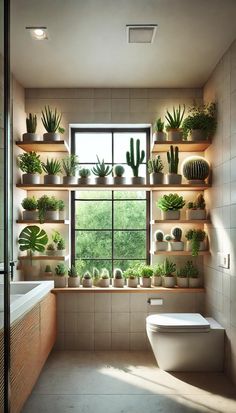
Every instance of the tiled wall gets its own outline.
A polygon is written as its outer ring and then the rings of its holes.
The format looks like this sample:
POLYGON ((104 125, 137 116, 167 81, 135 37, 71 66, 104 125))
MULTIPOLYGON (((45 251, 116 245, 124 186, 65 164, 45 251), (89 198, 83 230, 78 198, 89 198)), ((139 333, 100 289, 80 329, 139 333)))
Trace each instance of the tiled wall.
POLYGON ((207 150, 206 154, 212 165, 213 171, 213 187, 206 192, 207 196, 207 203, 211 210, 211 216, 212 224, 209 228, 210 243, 211 249, 211 256, 205 259, 205 275, 206 301, 207 313, 212 316, 225 327, 227 339, 226 342, 226 367, 228 371, 233 377, 236 383, 236 276, 235 272, 236 256, 236 42, 234 42, 230 48, 225 54, 218 64, 204 88, 204 97, 205 101, 216 101, 218 105, 218 128, 211 147, 207 150), (230 253, 230 269, 223 269, 218 267, 217 260, 217 252, 221 252, 230 253))
POLYGON ((145 320, 148 314, 162 312, 203 312, 204 304, 204 292, 193 292, 177 293, 164 291, 164 293, 144 292, 125 292, 117 293, 87 292, 80 291, 76 292, 57 292, 57 336, 56 349, 61 350, 143 350, 149 349, 145 326, 145 320), (148 303, 148 298, 163 298, 163 306, 151 306, 148 303))

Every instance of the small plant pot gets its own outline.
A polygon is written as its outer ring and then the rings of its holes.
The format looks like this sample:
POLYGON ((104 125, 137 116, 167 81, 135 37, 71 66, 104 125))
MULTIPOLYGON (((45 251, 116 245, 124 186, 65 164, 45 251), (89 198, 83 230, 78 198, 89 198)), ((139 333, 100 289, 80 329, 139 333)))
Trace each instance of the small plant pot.
POLYGON ((38 219, 38 211, 36 210, 32 211, 24 210, 22 213, 23 220, 33 221, 38 219))
POLYGON ((164 241, 155 241, 154 243, 155 247, 155 251, 167 251, 168 249, 168 242, 164 241))
POLYGON ((58 212, 58 216, 59 220, 65 220, 65 210, 60 210, 62 211, 56 211, 54 212, 58 212))
POLYGON ((79 288, 80 286, 80 278, 79 276, 77 277, 68 277, 68 287, 75 288, 79 288))
POLYGON ((170 210, 172 211, 161 211, 162 220, 179 220, 180 218, 180 213, 179 209, 178 211, 174 211, 170 210))
MULTIPOLYGON (((200 242, 199 251, 205 251, 207 248, 206 242, 205 240, 200 242)), ((192 251, 192 241, 187 241, 186 250, 188 251, 192 251)))
POLYGON ((115 185, 122 185, 126 184, 126 178, 124 177, 113 177, 114 186, 115 185))
POLYGON ((48 280, 52 279, 53 273, 51 272, 43 272, 42 275, 42 279, 47 280, 48 280))
POLYGON ((177 283, 178 287, 183 288, 188 288, 189 284, 188 286, 188 278, 186 277, 177 277, 177 283))
POLYGON ((147 278, 145 277, 141 277, 141 287, 144 288, 151 288, 152 277, 151 279, 151 277, 147 278))
POLYGON ((195 186, 200 185, 204 185, 206 184, 205 180, 193 179, 195 180, 187 180, 187 183, 190 185, 194 185, 192 186, 197 185, 195 186))
POLYGON ((170 277, 166 276, 163 276, 162 279, 162 286, 166 288, 174 288, 175 286, 175 277, 171 276, 170 277))
POLYGON ((182 241, 171 241, 170 244, 170 250, 173 251, 183 251, 184 249, 184 242, 182 241))
POLYGON ((156 142, 161 142, 166 141, 166 133, 164 132, 157 131, 153 133, 153 141, 156 142))
POLYGON ((166 184, 171 185, 180 185, 182 181, 182 176, 181 174, 169 173, 165 175, 166 179, 166 184))
POLYGON ((89 177, 87 178, 79 178, 78 181, 78 185, 87 185, 91 183, 91 181, 89 177))
POLYGON ((93 281, 93 285, 97 287, 99 286, 100 278, 94 278, 93 281))
POLYGON ((59 218, 59 213, 58 209, 57 211, 51 211, 49 210, 45 212, 45 220, 48 221, 46 220, 51 221, 57 221, 59 218))
POLYGON ((144 185, 145 183, 145 177, 132 177, 131 179, 131 183, 134 185, 144 185))
POLYGON ((40 141, 40 135, 39 135, 35 133, 24 133, 22 136, 23 143, 24 142, 31 142, 40 141))
POLYGON ((64 249, 62 250, 58 250, 56 251, 56 255, 61 256, 63 256, 63 258, 66 254, 66 250, 64 249))
POLYGON ((25 184, 35 185, 40 184, 40 175, 36 174, 23 174, 22 177, 22 183, 25 184))
POLYGON ((167 141, 181 141, 183 138, 183 133, 182 129, 170 129, 167 134, 167 141))
POLYGON ((151 177, 151 182, 153 185, 157 185, 165 183, 164 182, 164 174, 162 173, 154 173, 150 175, 151 177))
POLYGON ((116 288, 123 288, 124 286, 124 278, 118 279, 114 278, 116 279, 113 279, 113 287, 116 288))
POLYGON ((55 275, 54 278, 54 282, 55 288, 65 288, 67 283, 67 277, 65 276, 59 276, 55 275))
POLYGON ((200 286, 200 278, 195 278, 189 277, 189 288, 199 288, 200 286))
POLYGON ((46 250, 46 255, 49 256, 57 256, 58 255, 58 251, 57 250, 53 251, 55 250, 46 250))
POLYGON ((43 140, 46 142, 56 141, 60 141, 60 134, 56 133, 44 133, 43 136, 43 140))
POLYGON ((162 285, 162 277, 160 276, 154 276, 152 277, 153 283, 153 284, 156 288, 157 287, 162 285))
POLYGON ((136 277, 133 279, 128 278, 127 281, 127 286, 130 288, 137 288, 138 284, 138 277, 136 277))
POLYGON ((205 130, 199 129, 193 129, 195 130, 191 130, 189 137, 189 140, 192 141, 202 141, 207 140, 207 132, 205 130))
POLYGON ((110 278, 106 279, 100 279, 99 283, 99 287, 106 288, 108 288, 110 285, 110 278))
POLYGON ((60 176, 56 175, 45 175, 44 178, 44 184, 48 184, 57 185, 61 183, 61 179, 60 176))
POLYGON ((83 279, 82 282, 82 286, 85 288, 91 288, 92 286, 92 279, 83 279))
POLYGON ((77 185, 77 181, 78 181, 77 177, 73 176, 63 176, 63 184, 66 185, 77 185))
POLYGON ((100 185, 105 185, 109 183, 109 178, 107 177, 96 177, 95 180, 95 184, 100 185))
POLYGON ((193 210, 195 209, 187 209, 186 212, 186 219, 189 220, 205 220, 206 218, 206 211, 204 208, 203 210, 199 209, 193 210))

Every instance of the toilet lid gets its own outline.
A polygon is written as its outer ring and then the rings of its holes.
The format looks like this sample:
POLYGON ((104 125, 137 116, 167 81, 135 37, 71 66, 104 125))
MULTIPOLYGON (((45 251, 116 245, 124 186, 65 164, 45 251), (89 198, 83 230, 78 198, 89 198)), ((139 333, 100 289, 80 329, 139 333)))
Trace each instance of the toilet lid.
POLYGON ((208 321, 198 313, 163 313, 161 314, 157 314, 151 315, 146 318, 146 323, 153 328, 157 330, 168 331, 195 331, 197 330, 206 331, 210 329, 210 325, 208 321))

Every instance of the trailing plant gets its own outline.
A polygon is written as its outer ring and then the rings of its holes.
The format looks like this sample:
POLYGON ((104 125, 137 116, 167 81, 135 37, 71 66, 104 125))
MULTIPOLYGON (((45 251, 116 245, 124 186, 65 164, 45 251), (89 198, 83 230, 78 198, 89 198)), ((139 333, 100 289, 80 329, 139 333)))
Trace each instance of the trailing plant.
POLYGON ((210 172, 210 168, 208 162, 203 158, 198 157, 194 158, 191 157, 190 160, 186 159, 183 164, 183 174, 186 179, 190 181, 191 180, 199 180, 203 181, 208 177, 210 172))
POLYGON ((115 165, 113 168, 114 175, 117 177, 122 177, 124 174, 125 170, 123 166, 121 165, 115 165))
POLYGON ((40 158, 40 155, 37 155, 36 152, 32 152, 26 152, 18 156, 19 164, 19 168, 20 168, 22 172, 24 172, 28 174, 41 174, 42 172, 42 166, 40 158))
POLYGON ((67 177, 74 177, 79 167, 79 163, 78 156, 74 154, 70 154, 70 155, 63 159, 62 160, 62 166, 67 177))
POLYGON ((197 209, 204 210, 206 206, 205 200, 202 194, 200 194, 202 193, 198 194, 195 201, 193 202, 188 202, 187 207, 187 209, 192 209, 196 210, 197 209))
POLYGON ((153 269, 153 276, 156 277, 160 277, 162 274, 162 264, 157 264, 152 267, 153 269))
POLYGON ((154 127, 154 131, 157 132, 163 132, 164 128, 164 123, 161 118, 158 118, 155 123, 153 129, 154 127))
POLYGON ((177 146, 176 145, 175 150, 171 144, 170 149, 167 153, 167 159, 169 167, 169 173, 171 173, 178 174, 179 156, 179 150, 177 146))
POLYGON ((44 195, 38 199, 37 203, 37 207, 39 211, 39 217, 40 223, 43 223, 45 219, 45 215, 47 211, 57 211, 58 209, 58 202, 54 196, 50 197, 46 196, 48 195, 44 195))
POLYGON ((172 277, 174 272, 176 271, 176 265, 175 263, 171 261, 166 258, 164 262, 162 264, 162 276, 168 277, 172 277))
POLYGON ((31 113, 30 112, 27 118, 26 116, 26 127, 27 133, 35 133, 37 128, 37 118, 36 114, 34 115, 31 113))
POLYGON ((60 126, 62 115, 61 113, 58 113, 56 107, 54 111, 48 106, 45 106, 44 110, 42 110, 42 115, 41 119, 44 127, 48 133, 56 133, 57 131, 62 134, 65 132, 65 129, 60 126))
POLYGON ((91 174, 90 170, 87 168, 81 168, 79 171, 79 176, 82 178, 88 178, 91 174))
POLYGON ((65 264, 63 263, 59 263, 55 268, 55 272, 57 276, 65 276, 67 272, 67 268, 65 264))
POLYGON ((176 227, 171 230, 171 234, 173 238, 174 241, 176 242, 180 242, 181 240, 182 235, 182 231, 181 228, 176 227))
POLYGON ((172 115, 167 109, 167 113, 165 116, 167 123, 166 130, 168 131, 171 129, 179 129, 181 126, 183 119, 185 111, 185 105, 183 105, 183 109, 182 110, 181 105, 179 105, 178 108, 173 107, 173 111, 172 115))
POLYGON ((57 250, 60 251, 65 250, 65 242, 64 238, 60 238, 60 239, 57 244, 57 250))
POLYGON ((75 266, 73 264, 68 270, 68 276, 72 278, 75 278, 79 276, 77 275, 79 275, 75 266))
POLYGON ((151 266, 147 265, 141 265, 139 269, 140 276, 144 278, 151 278, 153 275, 153 268, 151 266))
POLYGON ((127 151, 126 154, 126 159, 128 166, 130 166, 133 172, 134 177, 138 177, 139 176, 138 174, 139 166, 143 163, 145 156, 145 151, 143 150, 140 151, 140 139, 137 139, 136 142, 136 152, 135 154, 134 144, 134 140, 132 137, 130 140, 130 151, 127 151))
POLYGON ((90 272, 88 271, 86 271, 83 276, 84 279, 91 279, 92 277, 90 272))
POLYGON ((115 279, 122 279, 123 277, 123 273, 121 269, 117 268, 115 269, 114 270, 113 275, 115 279))
POLYGON ((175 211, 179 210, 183 208, 185 204, 185 201, 181 195, 180 197, 177 193, 171 194, 173 193, 166 195, 164 195, 158 200, 157 205, 162 211, 175 211))
POLYGON ((95 167, 92 168, 92 171, 95 176, 101 177, 105 177, 111 174, 112 172, 112 167, 105 165, 104 160, 104 158, 101 162, 99 158, 97 155, 97 159, 98 161, 95 167))
POLYGON ((35 251, 43 253, 45 251, 45 247, 48 241, 48 237, 45 231, 46 230, 44 230, 37 226, 33 225, 34 226, 26 226, 21 232, 19 236, 18 242, 20 246, 20 248, 19 246, 20 251, 24 251, 29 250, 31 255, 35 251))
POLYGON ((192 229, 188 230, 185 236, 188 241, 191 241, 192 251, 192 256, 197 256, 199 251, 200 246, 200 242, 202 242, 204 241, 206 236, 206 232, 200 229, 192 229))
POLYGON ((163 171, 164 166, 162 161, 160 155, 155 156, 157 157, 148 160, 148 170, 149 174, 154 173, 161 173, 162 169, 163 171))
POLYGON ((183 124, 183 130, 185 138, 190 131, 198 129, 202 130, 206 132, 206 137, 208 138, 213 136, 215 132, 217 124, 216 113, 216 105, 214 102, 204 105, 195 105, 189 108, 189 115, 184 119, 183 124))
POLYGON ((104 267, 101 271, 101 278, 104 279, 109 279, 110 278, 109 271, 105 268, 104 267))
POLYGON ((61 168, 61 164, 59 160, 55 159, 47 159, 46 163, 42 163, 43 170, 49 175, 57 175, 62 172, 61 168))
POLYGON ((57 202, 57 206, 59 211, 64 211, 65 207, 65 204, 63 200, 58 200, 57 202))
POLYGON ((37 206, 38 204, 36 199, 33 195, 33 197, 28 197, 24 198, 21 204, 24 210, 30 211, 34 211, 37 210, 37 206))
POLYGON ((164 236, 164 235, 163 231, 159 230, 157 230, 154 234, 155 240, 158 242, 163 242, 164 236))

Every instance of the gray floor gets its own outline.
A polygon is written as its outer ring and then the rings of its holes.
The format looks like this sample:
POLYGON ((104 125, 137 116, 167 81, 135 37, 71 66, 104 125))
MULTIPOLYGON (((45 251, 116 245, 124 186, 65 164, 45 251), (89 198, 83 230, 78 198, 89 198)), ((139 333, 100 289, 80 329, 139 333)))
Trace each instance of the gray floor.
POLYGON ((159 370, 151 352, 85 352, 69 351, 61 352, 57 351, 51 354, 35 387, 22 412, 23 413, 118 413, 178 413, 211 412, 236 413, 236 394, 235 389, 226 377, 220 373, 169 373, 159 370))

